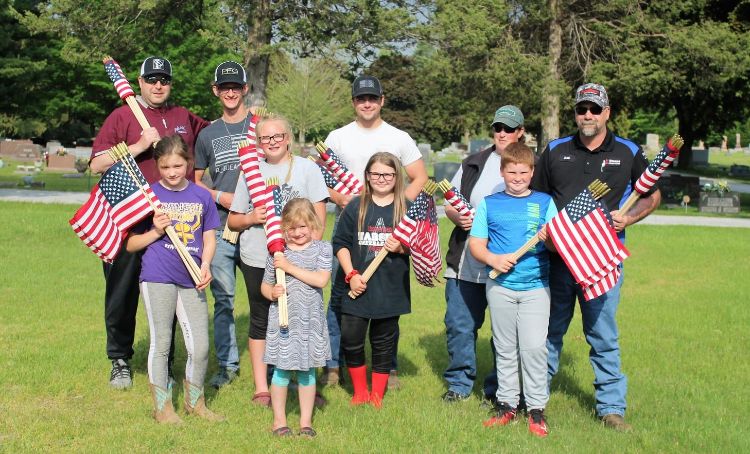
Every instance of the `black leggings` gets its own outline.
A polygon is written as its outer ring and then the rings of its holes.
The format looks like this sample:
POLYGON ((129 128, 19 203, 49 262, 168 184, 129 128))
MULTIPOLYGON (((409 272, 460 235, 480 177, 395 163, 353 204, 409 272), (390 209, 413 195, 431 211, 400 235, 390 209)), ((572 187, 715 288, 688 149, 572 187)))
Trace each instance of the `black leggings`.
POLYGON ((369 319, 347 314, 341 314, 341 330, 342 344, 347 366, 352 367, 358 367, 365 364, 365 338, 369 327, 369 335, 372 357, 372 371, 380 373, 389 373, 392 367, 392 360, 397 340, 399 316, 380 319, 369 319))
POLYGON ((250 266, 242 262, 240 267, 243 275, 247 290, 250 308, 249 338, 255 340, 265 340, 271 301, 262 296, 260 289, 265 269, 250 266))

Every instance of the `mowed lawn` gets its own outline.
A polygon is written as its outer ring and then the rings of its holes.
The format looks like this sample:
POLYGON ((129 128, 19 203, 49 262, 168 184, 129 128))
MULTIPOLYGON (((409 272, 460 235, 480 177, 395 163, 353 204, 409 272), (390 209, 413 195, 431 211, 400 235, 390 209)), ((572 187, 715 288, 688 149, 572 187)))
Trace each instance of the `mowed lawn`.
MULTIPOLYGON (((253 389, 247 349, 248 302, 243 284, 238 285, 236 307, 243 370, 239 381, 217 393, 208 389, 209 407, 229 417, 226 423, 213 424, 187 417, 181 427, 161 427, 152 420, 146 368, 148 333, 144 312, 139 309, 133 389, 124 392, 109 389, 103 318, 103 279, 100 261, 75 237, 67 222, 77 207, 69 205, 0 203, 5 220, 0 236, 0 452, 213 452, 500 452, 744 452, 750 444, 747 427, 750 326, 748 270, 750 230, 688 227, 634 226, 627 244, 633 256, 626 261, 625 284, 619 314, 624 368, 629 380, 628 419, 636 429, 627 435, 604 429, 593 414, 592 374, 579 316, 574 319, 566 340, 561 373, 555 378, 547 412, 551 433, 545 440, 534 438, 527 431, 526 420, 505 428, 485 429, 481 424, 488 411, 480 406, 480 388, 468 402, 446 406, 439 398, 445 390, 442 375, 447 362, 443 320, 444 300, 442 287, 429 289, 413 284, 413 313, 402 318, 399 356, 402 390, 387 394, 381 411, 369 407, 349 408, 349 388, 324 389, 330 405, 314 414, 317 439, 275 439, 270 435, 271 411, 249 405, 253 389)), ((477 347, 481 377, 490 369, 489 328, 484 327, 477 347)), ((290 399, 289 423, 298 430, 298 405, 290 399)), ((178 379, 186 356, 181 340, 178 345, 178 379)), ((442 219, 442 241, 447 241, 448 224, 442 219)), ((217 369, 212 347, 209 376, 217 369)), ((178 392, 178 411, 182 410, 182 391, 178 392)))

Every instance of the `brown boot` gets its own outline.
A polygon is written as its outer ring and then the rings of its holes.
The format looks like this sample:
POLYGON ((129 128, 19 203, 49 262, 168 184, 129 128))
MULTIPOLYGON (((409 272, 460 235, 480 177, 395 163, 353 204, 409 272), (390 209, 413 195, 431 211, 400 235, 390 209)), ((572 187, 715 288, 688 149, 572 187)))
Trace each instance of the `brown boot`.
POLYGON ((323 377, 320 384, 327 386, 338 386, 340 383, 340 368, 336 367, 337 368, 324 368, 323 377))
POLYGON ((165 389, 152 384, 150 384, 150 388, 154 404, 153 418, 159 423, 170 424, 181 424, 182 422, 181 418, 175 412, 172 402, 172 395, 171 388, 165 390, 165 389))
POLYGON ((203 387, 196 385, 184 380, 185 408, 188 415, 195 415, 210 421, 219 422, 224 421, 226 417, 213 412, 206 407, 204 398, 203 387))

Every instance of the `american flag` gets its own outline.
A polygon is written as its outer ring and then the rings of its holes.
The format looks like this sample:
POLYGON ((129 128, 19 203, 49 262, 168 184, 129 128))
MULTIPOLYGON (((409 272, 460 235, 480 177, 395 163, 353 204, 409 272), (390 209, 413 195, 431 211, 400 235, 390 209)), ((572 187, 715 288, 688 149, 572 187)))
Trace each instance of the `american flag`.
POLYGON ((110 59, 104 62, 105 70, 112 81, 117 92, 121 99, 124 100, 130 96, 136 96, 118 63, 112 59, 110 59))
POLYGON ((248 126, 248 130, 246 136, 251 145, 256 148, 257 154, 258 152, 259 159, 265 159, 265 154, 263 150, 257 147, 257 143, 256 128, 257 124, 261 119, 259 115, 255 114, 251 116, 248 126))
POLYGON ((464 216, 468 216, 473 219, 476 210, 457 188, 451 185, 449 189, 444 192, 446 201, 462 215, 464 216))
POLYGON ((422 190, 394 230, 393 234, 404 246, 410 248, 416 277, 418 282, 425 286, 432 287, 442 267, 439 245, 437 214, 433 197, 422 190))
POLYGON ((360 194, 363 188, 362 182, 351 172, 335 153, 323 143, 321 142, 317 145, 316 149, 324 163, 326 167, 336 179, 343 183, 350 191, 351 194, 360 194))
POLYGON ((311 156, 307 157, 316 164, 320 170, 325 182, 326 186, 335 191, 345 195, 351 194, 351 190, 347 187, 340 181, 335 178, 326 167, 322 165, 316 160, 311 156))
POLYGON ((238 152, 241 168, 246 181, 251 201, 254 207, 266 206, 268 198, 273 196, 266 190, 266 186, 260 171, 259 164, 259 157, 257 152, 257 148, 252 144, 244 141, 239 144, 238 152))
POLYGON ((87 201, 75 214, 69 222, 80 239, 103 260, 110 263, 115 259, 121 247, 122 241, 130 228, 151 213, 153 210, 146 197, 125 167, 125 160, 154 204, 158 207, 159 202, 137 166, 132 156, 128 155, 114 164, 101 178, 99 183, 93 188, 87 201))
POLYGON ((605 293, 616 284, 620 274, 619 264, 629 256, 629 252, 620 241, 611 223, 611 219, 605 206, 594 198, 589 190, 585 190, 568 203, 549 223, 548 231, 558 252, 565 262, 576 281, 583 289, 584 299, 588 301, 605 293))
POLYGON ((281 227, 281 217, 282 205, 281 190, 279 186, 276 182, 270 182, 267 186, 267 191, 273 195, 267 199, 266 216, 266 220, 264 226, 267 238, 267 249, 272 256, 275 252, 283 252, 284 248, 284 242, 281 227))
POLYGON ((653 187, 664 172, 672 163, 680 153, 680 147, 673 146, 673 141, 671 138, 665 146, 649 165, 635 184, 634 189, 641 194, 645 194, 653 187))

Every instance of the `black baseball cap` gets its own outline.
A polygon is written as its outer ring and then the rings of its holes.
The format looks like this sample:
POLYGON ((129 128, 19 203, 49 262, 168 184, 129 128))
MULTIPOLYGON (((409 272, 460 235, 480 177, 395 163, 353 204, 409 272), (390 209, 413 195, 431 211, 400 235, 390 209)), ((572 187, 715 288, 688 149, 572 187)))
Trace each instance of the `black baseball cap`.
POLYGON ((217 66, 214 76, 214 85, 219 85, 229 83, 235 83, 241 85, 247 85, 247 77, 246 72, 242 65, 233 61, 225 61, 217 66))
POLYGON ((172 76, 172 70, 171 63, 166 58, 154 56, 152 56, 145 59, 141 65, 140 76, 145 77, 158 74, 165 75, 171 78, 172 76))
POLYGON ((382 97, 383 93, 381 85, 378 79, 373 76, 362 75, 357 77, 352 84, 352 98, 365 95, 373 95, 378 97, 382 97))

